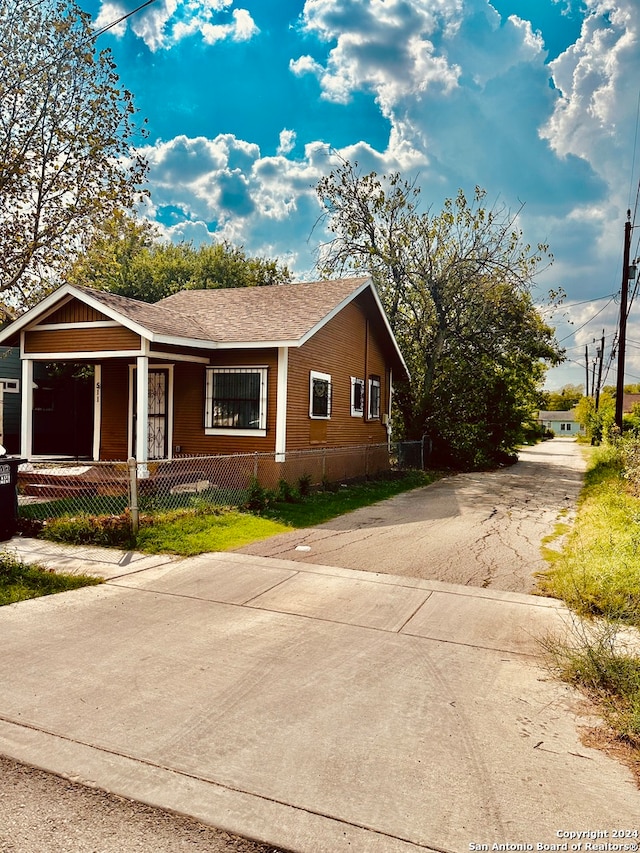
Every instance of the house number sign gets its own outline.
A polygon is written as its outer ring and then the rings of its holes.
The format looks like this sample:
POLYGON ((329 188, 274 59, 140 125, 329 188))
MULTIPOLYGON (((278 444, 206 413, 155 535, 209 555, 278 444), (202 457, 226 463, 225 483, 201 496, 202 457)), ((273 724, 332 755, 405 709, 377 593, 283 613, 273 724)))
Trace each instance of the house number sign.
POLYGON ((11 481, 11 470, 9 465, 0 465, 0 485, 10 485, 11 481))

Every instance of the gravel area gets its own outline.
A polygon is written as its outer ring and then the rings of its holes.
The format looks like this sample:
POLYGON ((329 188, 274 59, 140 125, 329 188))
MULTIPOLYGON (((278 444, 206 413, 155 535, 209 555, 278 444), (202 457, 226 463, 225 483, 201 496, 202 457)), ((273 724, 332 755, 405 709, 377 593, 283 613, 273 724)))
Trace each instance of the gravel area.
POLYGON ((190 819, 118 797, 103 791, 82 786, 0 756, 0 853, 188 853, 278 853, 285 853, 278 848, 251 842, 190 819))

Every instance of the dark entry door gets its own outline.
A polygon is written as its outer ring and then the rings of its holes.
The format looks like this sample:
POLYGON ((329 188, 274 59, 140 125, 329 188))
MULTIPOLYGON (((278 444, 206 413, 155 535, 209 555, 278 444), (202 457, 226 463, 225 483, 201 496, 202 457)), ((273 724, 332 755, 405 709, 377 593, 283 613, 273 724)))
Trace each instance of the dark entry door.
MULTIPOLYGON (((168 455, 167 400, 168 396, 168 382, 169 372, 165 369, 149 369, 148 378, 148 424, 147 428, 148 442, 148 459, 166 459, 168 455)), ((136 372, 134 368, 132 384, 133 410, 132 449, 135 454, 137 427, 137 403, 135 391, 136 385, 136 372)))
POLYGON ((64 363, 51 364, 37 362, 34 367, 33 430, 33 453, 37 455, 68 456, 75 458, 91 458, 93 450, 94 412, 94 384, 93 365, 64 363))

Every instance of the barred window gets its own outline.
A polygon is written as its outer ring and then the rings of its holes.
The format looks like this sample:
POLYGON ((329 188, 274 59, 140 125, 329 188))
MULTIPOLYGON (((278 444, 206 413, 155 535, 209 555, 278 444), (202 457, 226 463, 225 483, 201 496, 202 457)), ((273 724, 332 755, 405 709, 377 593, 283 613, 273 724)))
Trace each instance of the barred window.
POLYGON ((267 385, 267 367, 250 367, 242 368, 230 367, 218 368, 207 368, 206 395, 205 428, 214 432, 227 431, 266 431, 267 385))
POLYGON ((369 379, 369 394, 368 417, 371 419, 376 419, 380 417, 381 389, 380 376, 371 376, 369 379))
POLYGON ((327 374, 311 371, 310 374, 310 417, 315 418, 330 418, 331 410, 331 376, 327 374))
POLYGON ((361 417, 364 413, 365 388, 365 384, 364 380, 355 377, 351 377, 351 416, 361 417))

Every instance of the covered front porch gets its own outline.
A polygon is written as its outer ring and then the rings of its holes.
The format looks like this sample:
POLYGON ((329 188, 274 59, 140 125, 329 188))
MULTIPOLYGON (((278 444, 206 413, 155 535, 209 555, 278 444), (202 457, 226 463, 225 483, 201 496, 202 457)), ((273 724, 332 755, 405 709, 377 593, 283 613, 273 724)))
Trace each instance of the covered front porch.
POLYGON ((173 458, 174 362, 160 361, 147 355, 127 359, 116 353, 99 361, 78 361, 76 356, 51 361, 51 354, 31 354, 22 357, 22 382, 20 456, 34 462, 46 458, 89 460, 136 458, 140 462, 173 458), (110 379, 106 387, 104 382, 106 375, 110 379))

